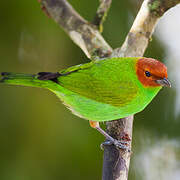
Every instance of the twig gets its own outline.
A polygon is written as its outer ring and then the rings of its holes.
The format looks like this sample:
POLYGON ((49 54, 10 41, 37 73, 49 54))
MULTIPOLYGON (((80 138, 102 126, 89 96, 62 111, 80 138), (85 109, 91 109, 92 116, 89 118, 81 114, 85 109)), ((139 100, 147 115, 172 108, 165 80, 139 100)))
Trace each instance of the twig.
POLYGON ((97 26, 100 32, 104 31, 103 30, 103 24, 107 15, 107 13, 109 9, 112 2, 112 0, 100 0, 100 4, 97 10, 95 17, 93 21, 93 24, 97 26))
POLYGON ((73 41, 81 48, 88 58, 101 58, 106 57, 110 55, 112 51, 111 47, 107 44, 95 26, 89 23, 78 14, 66 0, 42 0, 42 2, 41 2, 48 12, 51 17, 52 18, 65 30, 73 41))
MULTIPOLYGON (((111 54, 112 50, 111 48, 105 41, 96 27, 82 18, 72 7, 66 0, 43 0, 41 2, 46 9, 49 15, 67 32, 70 37, 83 51, 87 56, 89 58, 95 57, 98 58, 110 56, 114 57, 137 56, 143 56, 145 49, 146 49, 155 27, 160 17, 170 8, 174 6, 180 2, 180 0, 144 0, 144 1, 130 31, 127 36, 126 39, 121 48, 114 50, 112 56, 111 54)), ((113 146, 106 146, 104 150, 103 173, 103 180, 127 180, 130 160, 130 153, 122 150, 118 150, 113 146)), ((110 135, 117 139, 121 139, 124 134, 128 136, 128 138, 132 139, 133 120, 133 116, 114 121, 107 122, 107 130, 110 135)), ((105 15, 110 5, 111 1, 109 0, 108 6, 104 8, 100 8, 107 2, 102 0, 96 16, 99 17, 95 22, 96 25, 100 27, 104 20, 105 15), (101 9, 103 9, 101 14, 101 9)))

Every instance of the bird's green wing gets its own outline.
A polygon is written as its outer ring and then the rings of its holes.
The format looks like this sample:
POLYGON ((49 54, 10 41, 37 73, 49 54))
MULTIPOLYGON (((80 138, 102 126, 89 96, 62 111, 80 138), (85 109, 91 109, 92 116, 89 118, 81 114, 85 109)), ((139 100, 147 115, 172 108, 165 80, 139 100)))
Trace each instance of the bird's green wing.
POLYGON ((94 62, 76 66, 72 67, 60 72, 65 75, 58 78, 59 84, 67 89, 79 94, 83 96, 97 101, 103 103, 110 104, 114 106, 123 106, 131 102, 131 101, 137 94, 138 88, 132 77, 130 77, 132 73, 128 72, 130 68, 127 68, 121 65, 122 63, 118 64, 117 62, 113 62, 112 59, 108 64, 108 60, 104 61, 106 62, 100 61, 94 62), (123 68, 123 72, 122 69, 120 69, 123 68))

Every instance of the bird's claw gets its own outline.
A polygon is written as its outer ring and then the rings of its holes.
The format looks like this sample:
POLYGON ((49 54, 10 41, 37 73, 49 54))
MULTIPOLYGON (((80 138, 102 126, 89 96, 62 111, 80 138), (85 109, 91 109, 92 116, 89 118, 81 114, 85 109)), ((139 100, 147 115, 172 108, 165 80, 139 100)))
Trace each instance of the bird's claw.
POLYGON ((104 146, 109 146, 113 144, 113 142, 108 140, 106 140, 106 141, 100 144, 101 149, 104 150, 104 146))
POLYGON ((100 145, 100 146, 103 151, 104 147, 105 146, 116 145, 114 146, 118 149, 120 149, 130 152, 129 145, 130 147, 130 142, 126 141, 121 140, 123 141, 121 141, 114 139, 114 141, 107 140, 100 145))
POLYGON ((124 141, 122 141, 114 140, 114 143, 113 143, 116 147, 116 148, 125 150, 126 151, 130 152, 129 145, 130 147, 130 142, 124 141))

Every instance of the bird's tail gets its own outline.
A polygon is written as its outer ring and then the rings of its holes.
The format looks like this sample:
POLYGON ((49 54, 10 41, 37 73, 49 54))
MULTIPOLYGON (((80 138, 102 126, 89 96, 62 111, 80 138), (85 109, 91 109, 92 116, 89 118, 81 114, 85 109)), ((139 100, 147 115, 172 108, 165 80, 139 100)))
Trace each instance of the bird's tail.
POLYGON ((34 87, 38 87, 47 88, 52 90, 57 87, 58 84, 53 81, 49 80, 41 80, 41 78, 39 78, 39 74, 32 75, 32 74, 15 73, 4 72, 2 73, 1 74, 0 79, 0 83, 16 85, 29 86, 34 87))

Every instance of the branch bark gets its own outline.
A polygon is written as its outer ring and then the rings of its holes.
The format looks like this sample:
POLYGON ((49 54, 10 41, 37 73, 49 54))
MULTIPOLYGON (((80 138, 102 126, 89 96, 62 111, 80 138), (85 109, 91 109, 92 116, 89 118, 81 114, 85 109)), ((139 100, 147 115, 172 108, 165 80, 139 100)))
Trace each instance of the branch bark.
MULTIPOLYGON (((99 58, 111 56, 112 57, 122 57, 143 56, 144 52, 146 49, 153 33, 156 25, 160 17, 169 9, 180 3, 180 0, 175 0, 171 1, 167 0, 144 0, 144 1, 132 26, 122 46, 114 50, 108 45, 98 30, 97 26, 101 27, 103 22, 111 3, 111 0, 102 0, 98 9, 95 17, 94 24, 88 22, 79 15, 66 0, 42 0, 41 2, 43 6, 51 17, 64 29, 73 41, 81 48, 88 58, 99 58)), ((102 180, 127 180, 130 161, 130 153, 122 150, 118 150, 113 146, 106 147, 104 149, 103 176, 102 180)), ((132 140, 133 116, 131 116, 115 121, 111 121, 107 122, 107 130, 110 135, 116 139, 120 139, 126 135, 132 140)), ((131 141, 130 146, 131 148, 131 141)))
POLYGON ((69 3, 65 0, 42 0, 41 2, 43 6, 44 7, 45 7, 49 15, 63 28, 74 42, 74 43, 78 45, 86 55, 87 57, 91 59, 108 57, 112 52, 112 48, 109 46, 101 35, 96 26, 88 22, 77 13, 69 3))
POLYGON ((123 44, 120 48, 115 49, 112 55, 114 58, 114 56, 119 57, 125 57, 130 56, 128 57, 133 57, 143 56, 144 53, 147 47, 155 28, 158 21, 163 14, 169 9, 180 3, 180 0, 175 0, 171 1, 167 0, 144 0, 144 1, 131 28, 123 44))

